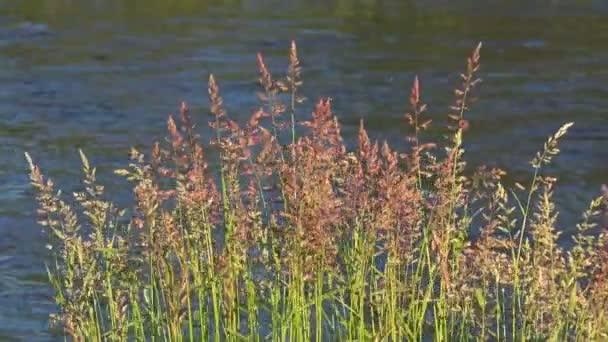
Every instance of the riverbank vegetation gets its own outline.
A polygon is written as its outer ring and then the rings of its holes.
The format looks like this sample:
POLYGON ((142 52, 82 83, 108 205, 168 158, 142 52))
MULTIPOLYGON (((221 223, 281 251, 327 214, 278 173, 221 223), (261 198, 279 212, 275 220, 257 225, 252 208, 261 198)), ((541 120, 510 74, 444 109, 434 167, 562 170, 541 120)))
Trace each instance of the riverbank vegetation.
POLYGON ((552 198, 557 181, 545 168, 559 154, 559 143, 574 123, 563 123, 530 160, 534 175, 526 184, 505 185, 503 170, 485 167, 469 170, 463 145, 470 127, 467 115, 479 83, 480 43, 467 59, 460 83, 455 90, 443 141, 430 141, 425 132, 432 123, 418 78, 413 80, 403 123, 409 145, 402 152, 369 137, 362 121, 355 144, 346 144, 329 98, 317 100, 310 116, 300 90, 302 70, 295 43, 291 44, 286 77, 274 77, 258 53, 260 107, 244 122, 236 122, 226 110, 217 80, 211 75, 208 81, 210 125, 215 133, 212 137, 200 137, 195 122, 204 121, 183 103, 177 116, 167 118, 167 139, 144 152, 132 148, 129 166, 114 172, 133 183, 134 205, 123 210, 110 200, 96 178, 96 170, 81 150, 83 178, 82 190, 70 197, 61 194, 28 154, 30 177, 37 194, 39 222, 48 230, 54 261, 47 268, 59 310, 51 319, 68 336, 87 341, 206 341, 296 341, 325 340, 392 341, 432 339, 437 341, 598 340, 608 339, 608 238, 599 222, 608 200, 608 193, 591 200, 566 248, 558 242, 557 211, 552 198), (208 167, 211 156, 218 156, 220 168, 208 167))

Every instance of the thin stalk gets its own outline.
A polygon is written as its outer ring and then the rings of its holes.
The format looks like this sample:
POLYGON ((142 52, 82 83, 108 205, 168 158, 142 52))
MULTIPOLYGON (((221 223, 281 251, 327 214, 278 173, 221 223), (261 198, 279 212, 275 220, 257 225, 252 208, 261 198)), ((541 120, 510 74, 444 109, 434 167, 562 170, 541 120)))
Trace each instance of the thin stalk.
POLYGON ((318 342, 322 342, 323 326, 323 303, 324 281, 324 274, 323 267, 321 264, 320 270, 317 274, 317 277, 314 291, 315 301, 315 309, 316 327, 315 340, 318 342))

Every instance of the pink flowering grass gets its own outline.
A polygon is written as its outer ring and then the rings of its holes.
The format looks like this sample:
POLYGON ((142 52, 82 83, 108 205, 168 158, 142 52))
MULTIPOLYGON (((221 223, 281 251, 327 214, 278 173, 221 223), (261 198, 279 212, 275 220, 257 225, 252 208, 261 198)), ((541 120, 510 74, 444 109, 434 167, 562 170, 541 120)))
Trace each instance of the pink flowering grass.
POLYGON ((431 141, 424 132, 432 123, 419 78, 414 78, 403 126, 409 127, 408 148, 399 152, 384 142, 370 140, 362 121, 355 149, 347 149, 329 97, 314 102, 311 115, 303 116, 302 69, 295 42, 290 43, 286 76, 278 79, 269 72, 262 54, 257 54, 260 105, 245 122, 236 122, 224 108, 219 84, 212 74, 209 78, 210 125, 216 134, 201 139, 188 106, 182 103, 178 116, 167 119, 167 142, 155 143, 147 154, 132 148, 129 167, 115 171, 133 184, 134 203, 129 208, 119 208, 109 200, 83 152, 83 188, 68 202, 27 154, 32 185, 37 191, 39 223, 47 228, 56 261, 47 268, 60 311, 52 316, 52 323, 62 328, 66 336, 83 341, 198 341, 423 340, 452 341, 577 340, 584 341, 608 339, 608 253, 606 233, 593 234, 608 202, 608 191, 591 202, 574 235, 573 248, 565 249, 556 243, 560 233, 555 227, 557 213, 552 197, 557 180, 544 172, 546 167, 559 152, 558 143, 573 123, 566 123, 552 135, 531 162, 534 174, 527 187, 509 188, 503 181, 506 171, 494 168, 468 169, 462 145, 470 128, 468 112, 479 84, 480 43, 468 59, 448 114, 447 141, 431 141), (211 146, 219 152, 219 170, 210 170, 208 152, 211 146))

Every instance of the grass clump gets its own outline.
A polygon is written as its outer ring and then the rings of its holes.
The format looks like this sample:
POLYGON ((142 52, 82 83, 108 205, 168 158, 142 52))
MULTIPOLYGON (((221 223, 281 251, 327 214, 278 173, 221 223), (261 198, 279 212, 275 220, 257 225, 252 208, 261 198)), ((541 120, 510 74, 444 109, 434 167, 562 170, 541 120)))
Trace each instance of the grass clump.
POLYGON ((56 262, 47 268, 60 310, 52 319, 68 335, 78 340, 197 341, 423 340, 450 341, 598 340, 607 339, 608 238, 595 227, 608 201, 608 193, 592 200, 573 238, 573 248, 565 249, 558 244, 557 213, 552 198, 556 181, 543 170, 559 152, 558 143, 573 123, 567 123, 551 136, 531 163, 535 173, 528 186, 510 189, 503 183, 504 171, 496 168, 467 169, 462 145, 470 125, 467 116, 478 81, 481 43, 469 57, 450 112, 446 142, 428 142, 423 133, 431 125, 418 78, 413 81, 405 123, 410 126, 409 149, 398 152, 384 142, 371 141, 361 121, 356 148, 347 150, 329 98, 317 101, 308 120, 296 122, 300 102, 301 68, 295 43, 291 44, 286 79, 275 79, 258 53, 260 106, 245 123, 237 123, 226 113, 216 78, 209 76, 210 125, 216 134, 207 145, 198 136, 188 106, 182 104, 178 118, 168 117, 168 142, 154 144, 148 156, 132 148, 130 167, 115 171, 133 184, 134 205, 123 210, 105 198, 104 187, 96 182, 96 170, 81 151, 84 178, 82 191, 74 194, 73 204, 68 204, 50 179, 46 179, 28 154, 31 182, 37 192, 39 222, 48 228, 56 262), (207 162, 210 148, 219 152, 219 170, 209 169, 207 162))

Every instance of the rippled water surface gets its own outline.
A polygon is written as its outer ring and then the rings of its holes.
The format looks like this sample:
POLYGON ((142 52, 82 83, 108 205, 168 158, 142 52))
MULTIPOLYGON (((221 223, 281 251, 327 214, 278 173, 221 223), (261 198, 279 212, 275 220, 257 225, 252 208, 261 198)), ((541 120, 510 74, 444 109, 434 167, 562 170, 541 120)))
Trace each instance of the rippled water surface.
MULTIPOLYGON (((365 118, 373 136, 402 145, 404 136, 403 113, 407 107, 408 87, 416 73, 421 77, 424 97, 437 124, 443 121, 465 57, 478 41, 483 41, 480 99, 469 116, 472 125, 466 141, 470 165, 489 164, 509 169, 513 181, 524 181, 531 176, 527 162, 548 136, 567 120, 577 124, 562 145, 562 153, 550 171, 562 181, 557 193, 564 231, 571 231, 581 209, 608 178, 608 3, 600 0, 562 1, 493 0, 489 1, 443 0, 302 0, 298 1, 230 0, 221 1, 187 0, 5 0, 0 2, 0 340, 57 340, 47 329, 47 314, 55 309, 45 275, 45 235, 34 222, 32 194, 28 185, 23 152, 27 150, 66 191, 78 186, 79 166, 77 147, 83 148, 102 173, 125 164, 129 145, 145 145, 164 136, 164 120, 182 99, 190 102, 203 128, 206 117, 206 78, 211 71, 219 79, 231 115, 244 118, 256 105, 255 53, 262 50, 276 73, 285 70, 287 48, 290 39, 297 39, 304 68, 305 91, 311 100, 323 95, 332 96, 348 138, 352 139, 360 118, 365 118)), ((113 177, 101 178, 124 199, 128 194, 113 177)), ((306 116, 312 103, 310 99, 299 114, 306 116)))

